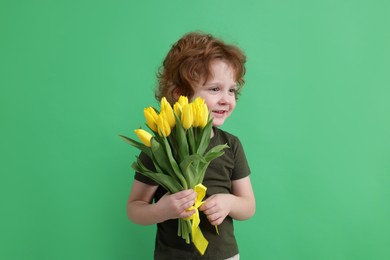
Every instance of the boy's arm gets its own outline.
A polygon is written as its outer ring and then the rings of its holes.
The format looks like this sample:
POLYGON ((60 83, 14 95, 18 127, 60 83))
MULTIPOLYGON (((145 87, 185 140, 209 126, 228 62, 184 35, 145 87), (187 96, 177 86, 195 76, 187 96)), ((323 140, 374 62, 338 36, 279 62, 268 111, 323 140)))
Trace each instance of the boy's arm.
POLYGON ((145 225, 149 225, 159 223, 170 219, 190 217, 195 211, 185 211, 195 203, 196 193, 192 190, 186 190, 173 194, 166 194, 156 203, 152 203, 153 196, 159 186, 154 186, 143 183, 137 180, 134 180, 129 198, 127 204, 127 212, 128 218, 136 224, 145 225))
POLYGON ((232 181, 232 193, 234 196, 232 203, 231 209, 229 215, 234 219, 241 220, 245 220, 250 218, 254 215, 256 208, 255 199, 250 178, 249 176, 240 179, 232 181))

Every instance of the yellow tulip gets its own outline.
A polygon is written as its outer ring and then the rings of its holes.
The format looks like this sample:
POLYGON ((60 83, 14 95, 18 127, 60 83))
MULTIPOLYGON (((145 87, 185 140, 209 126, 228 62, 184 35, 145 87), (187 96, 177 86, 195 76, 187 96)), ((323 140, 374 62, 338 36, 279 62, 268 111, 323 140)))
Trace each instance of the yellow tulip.
POLYGON ((183 107, 188 104, 188 98, 185 96, 180 96, 177 102, 182 106, 180 107, 183 107))
POLYGON ((196 127, 202 127, 202 128, 207 124, 208 114, 208 110, 203 98, 199 97, 197 97, 192 104, 193 106, 193 111, 194 119, 193 126, 196 127))
POLYGON ((155 132, 157 132, 157 127, 156 123, 158 116, 158 115, 154 108, 153 107, 149 107, 144 109, 144 114, 146 121, 146 123, 151 130, 155 132))
POLYGON ((186 104, 182 109, 181 118, 182 124, 184 129, 189 129, 192 125, 194 121, 193 113, 192 109, 192 105, 190 104, 186 104))
POLYGON ((208 108, 206 104, 204 104, 199 108, 198 112, 199 122, 198 126, 202 128, 204 128, 208 122, 208 118, 209 114, 208 108))
POLYGON ((177 102, 175 103, 173 108, 176 115, 180 118, 181 113, 182 109, 182 105, 181 107, 180 103, 177 102))
POLYGON ((204 99, 199 96, 199 97, 196 98, 193 102, 195 106, 203 106, 201 105, 205 104, 204 99))
POLYGON ((166 106, 170 105, 166 99, 165 97, 162 97, 160 104, 161 110, 165 110, 166 106))
POLYGON ((151 147, 151 142, 150 144, 152 136, 149 132, 148 132, 142 129, 138 129, 134 130, 134 131, 143 144, 148 147, 151 147))
POLYGON ((161 111, 156 122, 157 124, 158 132, 160 136, 164 136, 165 137, 169 136, 171 132, 171 128, 166 117, 166 115, 165 111, 161 111))
POLYGON ((165 112, 166 118, 171 128, 173 128, 175 126, 176 122, 173 110, 171 106, 168 102, 165 97, 163 97, 160 104, 161 110, 165 112))

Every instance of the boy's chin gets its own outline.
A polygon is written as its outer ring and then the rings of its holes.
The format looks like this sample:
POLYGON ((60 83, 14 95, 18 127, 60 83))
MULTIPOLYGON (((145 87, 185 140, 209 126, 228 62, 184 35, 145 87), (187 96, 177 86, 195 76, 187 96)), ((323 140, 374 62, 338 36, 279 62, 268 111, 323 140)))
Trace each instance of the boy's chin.
POLYGON ((213 121, 213 126, 216 127, 222 126, 224 123, 225 119, 220 119, 214 118, 213 121))

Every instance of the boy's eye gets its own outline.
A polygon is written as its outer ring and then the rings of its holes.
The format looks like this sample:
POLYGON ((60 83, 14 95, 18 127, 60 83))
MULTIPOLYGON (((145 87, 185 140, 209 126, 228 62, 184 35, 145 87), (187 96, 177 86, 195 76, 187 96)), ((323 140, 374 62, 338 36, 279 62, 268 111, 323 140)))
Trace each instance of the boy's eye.
POLYGON ((232 88, 228 90, 230 91, 228 92, 236 94, 237 92, 237 88, 232 88))
POLYGON ((209 91, 215 92, 219 90, 219 88, 217 87, 212 87, 208 89, 211 90, 209 91))

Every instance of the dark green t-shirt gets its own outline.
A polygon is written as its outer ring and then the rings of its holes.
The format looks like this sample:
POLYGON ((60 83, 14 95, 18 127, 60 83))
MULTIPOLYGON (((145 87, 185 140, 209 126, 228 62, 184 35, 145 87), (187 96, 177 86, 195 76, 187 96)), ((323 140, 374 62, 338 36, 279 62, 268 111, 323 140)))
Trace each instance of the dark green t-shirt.
MULTIPOLYGON (((157 224, 157 230, 154 255, 156 260, 189 259, 211 259, 215 260, 228 258, 238 254, 238 248, 234 234, 233 219, 228 215, 223 222, 218 226, 219 236, 216 232, 215 226, 211 225, 204 214, 200 211, 200 228, 203 234, 209 243, 204 255, 202 257, 192 243, 186 244, 182 238, 177 236, 178 227, 178 223, 177 219, 167 221, 157 224)), ((214 132, 214 136, 210 139, 209 149, 217 145, 227 143, 229 147, 222 156, 215 159, 211 162, 205 174, 203 183, 207 188, 206 198, 214 194, 220 193, 227 194, 231 193, 231 181, 240 179, 249 175, 250 171, 242 145, 237 137, 217 128, 213 128, 214 132)), ((140 173, 135 173, 135 179, 144 183, 152 185, 157 185, 154 181, 146 177, 140 173)), ((154 201, 158 201, 167 191, 163 188, 159 186, 154 196, 154 201)), ((141 154, 141 159, 149 169, 153 168, 151 160, 145 154, 141 154)))

